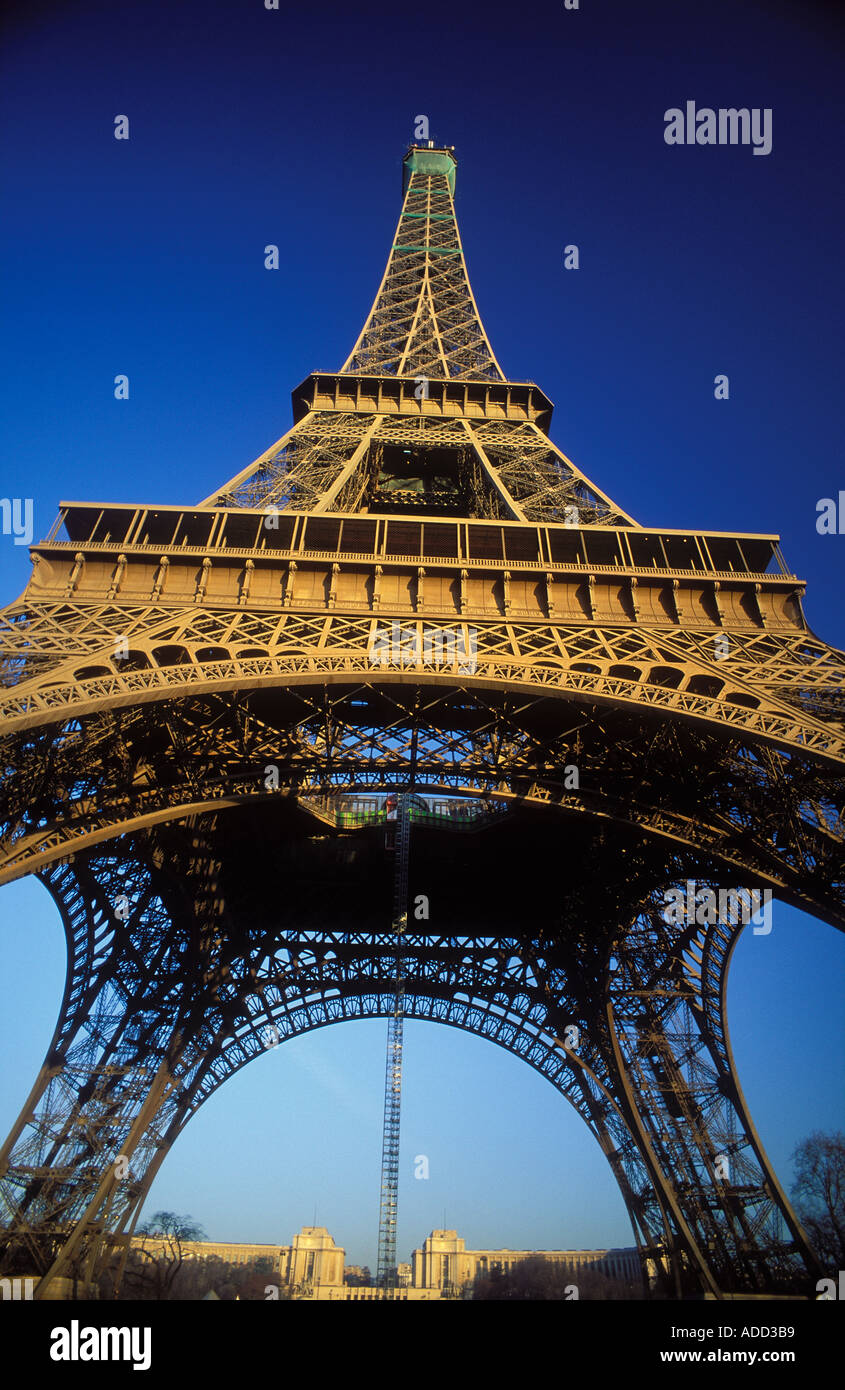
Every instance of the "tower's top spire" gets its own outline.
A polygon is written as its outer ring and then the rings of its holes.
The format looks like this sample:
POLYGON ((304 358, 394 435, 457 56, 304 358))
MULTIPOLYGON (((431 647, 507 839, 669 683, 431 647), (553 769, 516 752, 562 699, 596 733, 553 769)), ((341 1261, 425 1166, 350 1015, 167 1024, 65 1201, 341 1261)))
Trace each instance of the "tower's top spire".
POLYGON ((525 522, 546 521, 569 526, 636 524, 548 440, 551 403, 534 383, 509 381, 496 361, 469 284, 454 207, 455 149, 428 140, 410 145, 403 159, 403 202, 382 282, 359 338, 339 373, 313 373, 294 392, 294 428, 202 505, 287 508, 298 511, 465 516, 525 522))
POLYGON ((410 146, 403 160, 403 204, 383 280, 362 332, 342 369, 343 373, 448 380, 505 380, 482 324, 469 283, 454 208, 456 161, 453 147, 437 146, 429 140, 410 146))
POLYGON ((411 144, 403 160, 403 199, 407 192, 412 173, 417 171, 421 174, 442 174, 446 176, 450 192, 453 197, 455 192, 455 174, 457 163, 453 147, 437 147, 434 141, 428 140, 421 145, 411 144))

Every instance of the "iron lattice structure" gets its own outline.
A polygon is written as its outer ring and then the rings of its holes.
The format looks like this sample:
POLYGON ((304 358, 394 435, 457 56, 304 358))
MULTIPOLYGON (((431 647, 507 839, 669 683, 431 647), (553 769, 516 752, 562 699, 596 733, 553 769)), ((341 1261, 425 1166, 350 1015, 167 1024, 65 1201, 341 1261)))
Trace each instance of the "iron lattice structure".
POLYGON ((387 834, 393 829, 392 850, 395 858, 393 915, 394 949, 394 1005, 389 1019, 386 1057, 379 1228, 376 1285, 394 1286, 397 1279, 396 1252, 399 1172, 404 1019, 404 972, 403 945, 408 919, 408 887, 410 840, 410 806, 408 794, 403 792, 396 797, 395 824, 388 823, 387 834))
POLYGON ((55 898, 68 940, 68 974, 58 1024, 40 1072, 0 1154, 2 1268, 41 1275, 95 1279, 110 1249, 133 1230, 150 1184, 172 1144, 206 1097, 275 1038, 396 1010, 396 934, 390 929, 393 875, 378 822, 348 812, 356 794, 394 789, 475 800, 479 815, 457 822, 445 810, 415 827, 410 889, 429 896, 432 921, 408 923, 401 955, 404 1015, 463 1027, 512 1051, 545 1075, 586 1121, 617 1177, 640 1248, 674 1289, 727 1293, 811 1292, 819 1270, 747 1113, 726 1027, 726 977, 742 923, 709 910, 667 921, 665 892, 676 884, 764 890, 840 928, 845 925, 843 656, 812 635, 776 536, 643 528, 585 477, 548 438, 552 405, 535 384, 507 381, 492 353, 470 290, 455 218, 453 152, 412 147, 403 163, 404 203, 384 279, 358 342, 340 373, 314 373, 293 392, 293 428, 254 463, 195 508, 63 504, 55 528, 32 550, 33 572, 23 597, 1 614, 4 765, 0 882, 35 873, 55 898))

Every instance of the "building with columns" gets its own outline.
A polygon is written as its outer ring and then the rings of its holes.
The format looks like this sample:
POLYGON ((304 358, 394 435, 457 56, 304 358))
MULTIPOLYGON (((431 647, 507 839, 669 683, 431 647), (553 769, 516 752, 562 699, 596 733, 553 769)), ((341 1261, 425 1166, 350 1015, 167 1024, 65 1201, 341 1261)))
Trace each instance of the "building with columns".
MULTIPOLYGON (((232 1267, 254 1266, 255 1270, 276 1275, 294 1299, 305 1298, 320 1301, 429 1301, 468 1295, 477 1276, 483 1277, 495 1271, 507 1272, 522 1261, 539 1258, 568 1265, 575 1274, 588 1268, 607 1277, 641 1284, 643 1267, 636 1248, 585 1250, 466 1250, 466 1241, 454 1230, 434 1229, 413 1253, 411 1262, 397 1265, 397 1287, 387 1290, 361 1284, 361 1267, 345 1265, 345 1248, 337 1246, 326 1227, 304 1226, 288 1246, 191 1241, 181 1243, 185 1261, 217 1259, 232 1267)), ((157 1237, 133 1236, 131 1245, 144 1247, 149 1254, 171 1258, 170 1243, 157 1237)))
POLYGON ((325 1227, 305 1227, 293 1238, 292 1245, 281 1247, 279 1271, 283 1284, 296 1288, 330 1289, 344 1290, 344 1248, 337 1246, 325 1227))
POLYGON ((588 1268, 607 1277, 639 1283, 642 1279, 642 1266, 639 1254, 635 1248, 590 1250, 543 1251, 539 1250, 466 1250, 465 1241, 455 1230, 434 1230, 412 1255, 412 1286, 417 1289, 459 1290, 473 1283, 477 1275, 484 1276, 494 1271, 507 1272, 520 1262, 540 1258, 569 1266, 575 1273, 588 1268))

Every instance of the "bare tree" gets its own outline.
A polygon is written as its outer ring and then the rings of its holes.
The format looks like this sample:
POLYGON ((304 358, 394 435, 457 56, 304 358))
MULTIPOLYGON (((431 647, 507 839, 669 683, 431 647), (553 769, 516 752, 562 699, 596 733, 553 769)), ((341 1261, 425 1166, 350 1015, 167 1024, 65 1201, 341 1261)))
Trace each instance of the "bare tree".
POLYGON ((133 1248, 133 1254, 138 1257, 138 1264, 126 1271, 126 1281, 151 1291, 153 1298, 161 1300, 169 1298, 184 1260, 186 1243, 205 1239, 203 1228, 190 1217, 166 1211, 158 1211, 139 1230, 138 1235, 151 1239, 150 1249, 145 1243, 133 1248))
POLYGON ((791 1191, 796 1211, 817 1254, 824 1264, 834 1270, 845 1269, 845 1135, 841 1132, 826 1133, 815 1130, 798 1145, 792 1156, 796 1166, 796 1175, 791 1191))

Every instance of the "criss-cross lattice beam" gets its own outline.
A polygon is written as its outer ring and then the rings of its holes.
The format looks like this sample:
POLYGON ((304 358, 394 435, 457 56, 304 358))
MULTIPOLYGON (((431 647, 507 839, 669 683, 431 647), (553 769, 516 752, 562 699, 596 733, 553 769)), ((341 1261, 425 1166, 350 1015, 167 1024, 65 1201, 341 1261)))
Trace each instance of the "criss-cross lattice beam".
MULTIPOLYGON (((321 511, 371 509, 380 445, 453 447, 461 457, 470 514, 521 520, 546 520, 636 524, 536 428, 505 422, 424 418, 421 404, 419 418, 401 420, 357 411, 354 415, 313 410, 253 462, 200 505, 256 507, 321 511)), ((449 150, 411 150, 405 160, 405 195, 385 272, 374 302, 357 341, 338 377, 401 378, 413 383, 420 401, 428 401, 431 382, 506 382, 486 335, 470 285, 454 207, 455 159, 449 150)))
POLYGON ((0 818, 4 831, 2 874, 7 880, 134 829, 222 806, 271 798, 284 790, 339 791, 410 783, 566 808, 571 814, 605 818, 706 852, 756 878, 795 905, 839 921, 843 910, 843 786, 841 774, 797 753, 755 747, 738 733, 725 743, 718 734, 584 703, 569 716, 543 697, 395 685, 376 689, 358 686, 323 694, 306 686, 287 691, 285 707, 271 720, 247 693, 175 702, 150 720, 143 709, 44 734, 14 750, 21 775, 5 789, 0 818), (578 786, 566 774, 571 765, 578 769, 578 786))
MULTIPOLYGON (((742 926, 667 922, 659 909, 662 885, 690 872, 690 856, 647 850, 630 854, 625 884, 609 879, 600 862, 585 858, 582 876, 569 880, 562 920, 509 933, 492 922, 486 932, 457 918, 436 931, 414 925, 405 932, 402 948, 403 1014, 466 1028, 522 1056, 563 1092, 592 1129, 618 1178, 643 1254, 658 1260, 668 1248, 680 1268, 713 1291, 799 1292, 814 1270, 800 1230, 742 1110, 726 1033, 723 990, 728 956, 742 926)), ((95 1272, 103 1241, 129 1229, 168 1149, 200 1104, 234 1071, 283 1039, 342 1019, 393 1015, 396 997, 396 935, 371 926, 322 928, 298 924, 299 905, 238 920, 220 899, 212 817, 201 834, 172 827, 131 841, 126 861, 146 866, 94 969, 87 941, 99 916, 122 901, 119 865, 101 854, 56 871, 47 878, 69 928, 88 917, 89 929, 69 935, 72 972, 87 988, 68 991, 49 1062, 0 1160, 0 1199, 4 1204, 4 1258, 54 1276, 78 1267, 95 1272)))
POLYGON ((12 1271, 75 1275, 90 1286, 113 1239, 131 1234, 154 1176, 193 1112, 234 1072, 276 1041, 348 1018, 389 1017, 396 1031, 404 1014, 468 1029, 512 1051, 548 1077, 588 1124, 618 1180, 642 1254, 682 1292, 804 1292, 815 1261, 754 1131, 736 1076, 725 1019, 726 972, 741 927, 735 920, 666 920, 661 893, 690 879, 754 886, 845 928, 843 656, 810 635, 776 537, 653 531, 640 527, 548 440, 551 404, 535 384, 507 382, 492 352, 471 293, 454 212, 454 155, 415 147, 405 159, 404 204, 384 278, 360 337, 340 374, 313 373, 294 393, 294 426, 195 510, 66 506, 52 534, 34 550, 34 574, 24 598, 1 614, 0 729, 7 772, 0 797, 0 881, 38 872, 58 903, 68 942, 68 978, 59 1021, 42 1069, 0 1156, 0 1267, 12 1271), (451 883, 436 928, 389 932, 370 826, 347 855, 338 796, 410 788, 474 798, 487 808, 477 823, 481 892, 502 859, 498 836, 512 836, 514 873, 481 912, 451 883), (266 862, 286 854, 285 904, 266 908, 266 862), (558 883, 546 881, 563 856, 569 869, 560 921, 558 883), (524 913, 545 883, 545 909, 524 913), (373 872, 343 879, 360 857, 373 872))
POLYGON ((399 376, 505 380, 483 327, 468 279, 453 203, 454 157, 440 150, 421 159, 412 152, 405 160, 407 188, 385 273, 372 308, 359 337, 342 370, 353 373, 385 373, 399 376))
POLYGON ((387 832, 393 830, 394 880, 392 928, 395 936, 395 957, 393 969, 394 1001, 388 1024, 386 1056, 377 1270, 376 1284, 392 1286, 396 1280, 396 1243, 398 1212, 399 1162, 403 1060, 403 1029, 405 1009, 405 968, 403 956, 404 939, 408 924, 408 883, 411 825, 409 794, 401 791, 396 799, 395 825, 388 823, 387 832))

